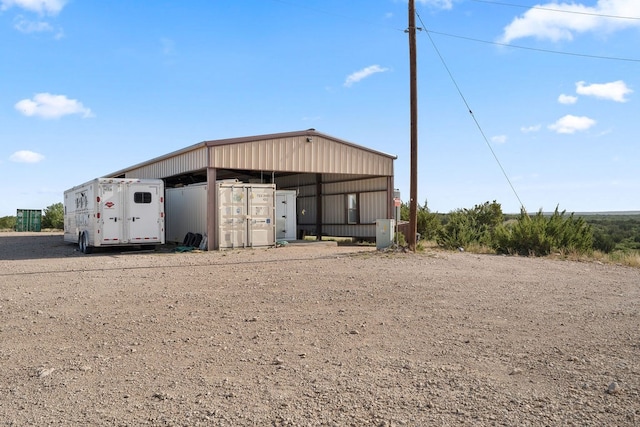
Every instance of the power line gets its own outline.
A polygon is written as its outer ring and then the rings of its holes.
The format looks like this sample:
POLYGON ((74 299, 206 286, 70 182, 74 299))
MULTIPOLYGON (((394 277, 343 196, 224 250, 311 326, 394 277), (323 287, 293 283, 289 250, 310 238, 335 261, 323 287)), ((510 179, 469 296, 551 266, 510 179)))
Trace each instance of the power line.
MULTIPOLYGON (((431 36, 430 31, 425 31, 440 60, 448 74, 455 87, 477 127, 481 135, 508 183, 512 191, 520 204, 521 209, 525 212, 525 207, 510 179, 490 143, 480 124, 476 118, 458 84, 431 36)), ((417 16, 424 28, 424 24, 419 14, 416 12, 417 16)))
POLYGON ((427 33, 436 34, 448 37, 456 38, 470 41, 501 46, 509 47, 517 49, 536 51, 555 54, 573 56, 597 59, 632 62, 640 62, 640 59, 633 58, 615 57, 595 55, 558 51, 547 49, 536 48, 511 44, 485 40, 464 36, 424 29, 427 33))
POLYGON ((528 9, 532 9, 548 11, 562 13, 566 13, 583 15, 599 17, 617 19, 640 20, 640 17, 636 17, 616 15, 602 14, 603 13, 586 12, 574 10, 566 10, 550 8, 539 6, 528 6, 510 3, 494 1, 490 0, 470 0, 476 2, 490 4, 505 6, 528 9))

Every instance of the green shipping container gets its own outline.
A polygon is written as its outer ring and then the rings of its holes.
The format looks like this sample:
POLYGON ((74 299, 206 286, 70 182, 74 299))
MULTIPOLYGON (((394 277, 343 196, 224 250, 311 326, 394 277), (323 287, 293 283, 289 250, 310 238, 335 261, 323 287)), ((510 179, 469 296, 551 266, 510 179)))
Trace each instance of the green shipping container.
POLYGON ((41 228, 42 210, 18 209, 16 217, 16 231, 22 232, 31 231, 40 232, 41 228))

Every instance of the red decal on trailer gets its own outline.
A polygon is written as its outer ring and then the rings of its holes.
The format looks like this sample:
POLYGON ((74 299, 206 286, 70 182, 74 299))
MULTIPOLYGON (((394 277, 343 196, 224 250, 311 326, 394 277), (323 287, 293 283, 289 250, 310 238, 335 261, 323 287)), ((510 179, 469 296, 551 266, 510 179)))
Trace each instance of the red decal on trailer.
POLYGON ((110 201, 106 203, 105 204, 105 205, 107 208, 111 208, 116 204, 110 201))

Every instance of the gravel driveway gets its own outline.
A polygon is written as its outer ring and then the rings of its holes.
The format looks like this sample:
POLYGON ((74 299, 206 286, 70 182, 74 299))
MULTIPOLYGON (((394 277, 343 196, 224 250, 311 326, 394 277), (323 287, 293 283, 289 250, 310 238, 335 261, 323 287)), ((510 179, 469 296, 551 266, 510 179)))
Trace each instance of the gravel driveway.
POLYGON ((101 251, 85 256, 63 241, 61 233, 0 233, 0 426, 210 426, 264 425, 393 426, 552 426, 561 425, 640 426, 640 269, 602 264, 450 252, 384 253, 369 247, 345 247, 322 243, 291 245, 279 248, 186 253, 101 251))

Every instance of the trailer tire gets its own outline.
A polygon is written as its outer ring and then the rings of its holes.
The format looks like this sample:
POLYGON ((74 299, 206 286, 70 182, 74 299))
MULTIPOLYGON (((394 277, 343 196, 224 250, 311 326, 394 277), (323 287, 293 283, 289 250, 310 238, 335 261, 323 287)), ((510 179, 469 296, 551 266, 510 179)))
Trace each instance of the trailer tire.
POLYGON ((196 233, 195 236, 194 241, 192 246, 196 248, 199 248, 203 238, 203 235, 199 233, 196 233))
POLYGON ((188 232, 185 236, 183 243, 184 246, 190 246, 190 242, 193 240, 194 236, 195 235, 191 232, 188 232))

